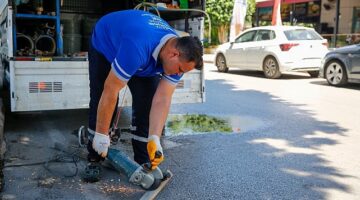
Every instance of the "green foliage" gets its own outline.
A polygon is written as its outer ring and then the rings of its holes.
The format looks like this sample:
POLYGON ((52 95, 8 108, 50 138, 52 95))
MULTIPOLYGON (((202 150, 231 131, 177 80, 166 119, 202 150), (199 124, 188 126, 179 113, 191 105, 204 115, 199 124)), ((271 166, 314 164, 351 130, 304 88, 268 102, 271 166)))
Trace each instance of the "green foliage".
POLYGON ((231 19, 232 11, 234 3, 233 0, 207 0, 206 3, 206 11, 210 16, 212 25, 215 26, 217 26, 225 24, 229 24, 229 23, 231 19))
POLYGON ((252 22, 254 12, 255 14, 256 8, 256 0, 247 0, 247 8, 245 22, 251 24, 252 22))
MULTIPOLYGON (((212 28, 211 35, 212 44, 219 44, 218 32, 220 26, 225 26, 230 27, 231 20, 234 3, 234 0, 207 0, 206 3, 206 11, 209 15, 211 19, 212 28)), ((245 23, 251 24, 252 20, 252 16, 254 13, 256 9, 256 0, 247 0, 247 10, 246 14, 245 23)), ((204 28, 208 29, 208 24, 206 21, 206 27, 204 28)), ((206 34, 205 37, 209 37, 206 34)))
POLYGON ((271 26, 271 21, 259 21, 259 26, 271 26))
POLYGON ((212 132, 216 132, 231 133, 232 129, 230 125, 226 120, 219 118, 200 114, 200 115, 195 114, 193 115, 187 115, 189 114, 182 116, 175 116, 170 119, 167 124, 171 131, 176 134, 189 129, 197 133, 212 132))
MULTIPOLYGON (((206 12, 210 15, 211 21, 213 26, 226 25, 230 25, 231 18, 232 16, 232 12, 234 4, 234 0, 207 0, 206 3, 206 12)), ((256 0, 247 0, 246 22, 251 23, 252 21, 252 16, 254 13, 256 9, 256 0)))

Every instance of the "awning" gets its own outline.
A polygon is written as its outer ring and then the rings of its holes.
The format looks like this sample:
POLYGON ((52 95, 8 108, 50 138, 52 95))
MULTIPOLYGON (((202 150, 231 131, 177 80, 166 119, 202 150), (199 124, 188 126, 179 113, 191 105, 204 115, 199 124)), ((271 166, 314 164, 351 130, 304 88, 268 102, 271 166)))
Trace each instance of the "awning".
MULTIPOLYGON (((256 0, 256 7, 272 7, 274 4, 274 0, 256 0)), ((298 3, 311 2, 318 1, 320 0, 281 0, 281 3, 291 4, 298 3)))

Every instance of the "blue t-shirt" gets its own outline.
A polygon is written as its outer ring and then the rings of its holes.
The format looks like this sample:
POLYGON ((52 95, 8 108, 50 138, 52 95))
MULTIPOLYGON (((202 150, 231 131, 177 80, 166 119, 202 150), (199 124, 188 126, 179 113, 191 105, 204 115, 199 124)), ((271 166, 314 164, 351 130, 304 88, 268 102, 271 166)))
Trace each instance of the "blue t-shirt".
POLYGON ((92 43, 95 49, 104 55, 111 64, 113 71, 120 80, 127 81, 134 75, 141 77, 149 77, 161 74, 163 74, 164 79, 175 85, 180 80, 181 76, 175 75, 165 75, 161 63, 157 61, 159 53, 164 44, 172 37, 178 37, 175 31, 163 20, 159 17, 148 12, 136 10, 127 10, 110 13, 106 15, 99 20, 96 25, 92 37, 92 43))

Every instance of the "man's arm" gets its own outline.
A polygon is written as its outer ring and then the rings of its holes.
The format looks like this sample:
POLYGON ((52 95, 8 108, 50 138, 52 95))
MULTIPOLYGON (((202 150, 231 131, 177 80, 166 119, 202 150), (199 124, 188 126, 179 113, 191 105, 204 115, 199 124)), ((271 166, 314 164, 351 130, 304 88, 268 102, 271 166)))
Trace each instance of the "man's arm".
POLYGON ((164 159, 162 148, 160 142, 161 133, 167 117, 169 110, 171 102, 172 95, 176 87, 176 86, 163 79, 162 79, 159 84, 154 96, 150 112, 150 117, 149 134, 147 148, 148 153, 151 165, 151 169, 154 170, 164 159))
POLYGON ((117 101, 119 91, 126 85, 126 83, 118 78, 116 76, 112 70, 110 70, 109 74, 104 84, 104 89, 98 106, 97 113, 96 132, 108 135, 109 130, 112 116, 114 111, 115 105, 117 101))
POLYGON ((149 134, 156 135, 160 137, 169 111, 172 97, 176 87, 176 85, 171 84, 167 81, 163 79, 162 79, 159 84, 153 99, 150 114, 149 134))

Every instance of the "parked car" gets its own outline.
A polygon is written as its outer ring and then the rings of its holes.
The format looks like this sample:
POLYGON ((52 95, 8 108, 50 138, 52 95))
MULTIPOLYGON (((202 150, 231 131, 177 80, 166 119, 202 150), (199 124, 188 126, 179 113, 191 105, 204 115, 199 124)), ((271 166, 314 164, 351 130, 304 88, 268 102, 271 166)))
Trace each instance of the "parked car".
POLYGON ((251 28, 242 33, 232 42, 224 43, 217 48, 215 54, 215 64, 220 72, 227 72, 231 68, 235 68, 247 70, 263 70, 265 77, 274 79, 280 77, 282 72, 289 71, 301 71, 308 72, 311 77, 318 77, 322 59, 328 51, 328 45, 327 40, 321 37, 314 29, 310 28, 295 26, 266 26, 251 28))
POLYGON ((352 45, 339 48, 326 54, 322 62, 320 70, 320 77, 325 78, 330 85, 337 86, 342 86, 349 82, 360 83, 360 44, 355 44, 357 45, 352 45))

